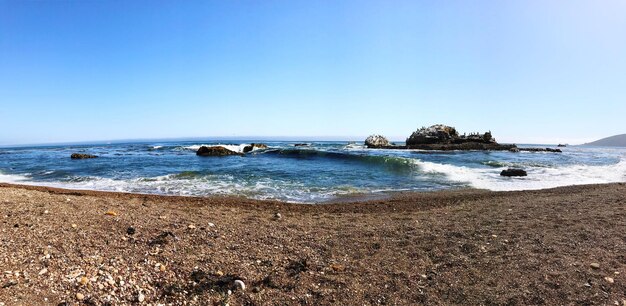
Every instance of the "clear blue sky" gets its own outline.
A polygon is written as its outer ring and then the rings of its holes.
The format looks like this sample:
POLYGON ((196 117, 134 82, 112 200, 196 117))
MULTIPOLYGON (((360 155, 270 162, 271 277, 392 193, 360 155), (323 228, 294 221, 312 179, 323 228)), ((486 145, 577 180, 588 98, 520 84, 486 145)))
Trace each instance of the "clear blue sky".
POLYGON ((0 1, 0 144, 146 138, 224 136, 347 136, 360 137, 379 132, 395 139, 403 139, 419 126, 446 123, 466 132, 491 130, 500 142, 574 143, 626 132, 626 1, 304 1, 0 1))

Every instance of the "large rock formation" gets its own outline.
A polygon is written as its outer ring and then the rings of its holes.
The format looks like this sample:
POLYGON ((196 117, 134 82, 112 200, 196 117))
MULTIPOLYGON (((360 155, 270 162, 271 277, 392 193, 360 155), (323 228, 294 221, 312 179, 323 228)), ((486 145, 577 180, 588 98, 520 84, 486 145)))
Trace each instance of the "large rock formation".
POLYGON ((391 144, 383 137, 379 135, 373 135, 368 138, 365 143, 368 148, 401 149, 436 150, 448 151, 451 150, 470 150, 493 151, 505 151, 518 152, 522 151, 543 152, 553 152, 560 153, 561 149, 541 148, 519 148, 514 144, 498 144, 489 131, 483 134, 477 133, 466 134, 460 135, 454 127, 448 126, 442 124, 438 124, 428 127, 423 127, 412 133, 406 140, 406 145, 400 146, 391 144))
POLYGON ((406 143, 407 146, 430 144, 452 144, 475 143, 491 144, 496 143, 495 139, 492 136, 490 131, 483 134, 475 133, 468 135, 459 135, 456 129, 453 127, 440 124, 427 127, 423 127, 414 132, 407 138, 406 143))
POLYGON ((390 146, 388 139, 383 136, 379 135, 371 135, 365 139, 365 145, 369 148, 378 148, 390 146))
POLYGON ((212 146, 208 147, 206 146, 202 146, 197 150, 196 155, 201 156, 224 156, 237 155, 242 156, 243 154, 241 153, 229 150, 221 146, 212 146))
POLYGON ((99 156, 94 155, 78 153, 75 153, 71 154, 71 159, 87 159, 96 158, 99 156))
POLYGON ((255 148, 260 149, 266 149, 269 147, 265 144, 261 143, 253 143, 249 145, 248 145, 243 148, 243 152, 246 153, 253 151, 255 148))

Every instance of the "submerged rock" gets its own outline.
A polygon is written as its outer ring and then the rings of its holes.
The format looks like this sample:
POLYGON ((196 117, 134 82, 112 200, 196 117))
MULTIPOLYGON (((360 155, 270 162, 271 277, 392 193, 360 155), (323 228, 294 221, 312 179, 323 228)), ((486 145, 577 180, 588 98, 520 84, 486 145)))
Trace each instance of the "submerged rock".
POLYGON ((388 139, 381 135, 371 135, 365 139, 365 145, 369 148, 378 148, 388 146, 390 146, 388 139))
POLYGON ((260 149, 266 149, 269 147, 265 144, 261 143, 253 143, 250 145, 246 146, 243 148, 243 152, 246 153, 253 151, 255 148, 260 149))
POLYGON ((527 172, 525 170, 521 169, 518 169, 510 168, 505 170, 504 170, 499 174, 502 176, 510 177, 517 176, 517 177, 522 176, 527 176, 527 172))
POLYGON ((71 159, 87 159, 96 158, 99 156, 94 155, 78 153, 74 153, 70 155, 71 159))
POLYGON ((196 155, 201 156, 223 156, 238 155, 240 156, 244 154, 237 152, 229 150, 221 146, 212 146, 208 147, 206 146, 202 146, 197 150, 196 155))

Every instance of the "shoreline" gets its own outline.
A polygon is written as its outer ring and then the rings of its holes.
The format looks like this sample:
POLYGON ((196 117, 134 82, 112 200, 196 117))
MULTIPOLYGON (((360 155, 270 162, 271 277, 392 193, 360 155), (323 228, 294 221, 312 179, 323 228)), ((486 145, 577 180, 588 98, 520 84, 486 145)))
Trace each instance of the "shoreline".
POLYGON ((571 186, 540 190, 496 192, 475 189, 398 193, 389 198, 359 202, 306 205, 232 197, 188 197, 77 190, 1 183, 0 189, 0 301, 6 305, 81 305, 143 305, 163 303, 196 305, 337 304, 381 305, 544 304, 622 304, 626 288, 626 183, 571 186), (238 289, 235 280, 242 280, 246 290, 238 289))

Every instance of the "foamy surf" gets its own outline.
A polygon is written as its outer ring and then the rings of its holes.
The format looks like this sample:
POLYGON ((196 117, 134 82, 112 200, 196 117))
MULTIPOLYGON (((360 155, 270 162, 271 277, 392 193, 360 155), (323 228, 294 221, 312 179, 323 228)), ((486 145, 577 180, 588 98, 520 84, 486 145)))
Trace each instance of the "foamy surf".
POLYGON ((4 174, 1 172, 0 173, 0 182, 9 183, 22 183, 28 181, 28 177, 22 175, 18 175, 4 174))
POLYGON ((445 175, 446 179, 457 182, 466 183, 471 187, 496 191, 533 190, 551 188, 563 186, 576 185, 608 183, 622 182, 626 181, 626 161, 622 159, 619 163, 612 165, 593 166, 587 165, 575 165, 553 168, 555 167, 529 167, 524 169, 529 173, 527 177, 504 177, 500 176, 500 172, 508 167, 488 168, 475 168, 445 164, 441 164, 430 162, 416 161, 416 163, 423 172, 433 174, 438 174, 445 175))

